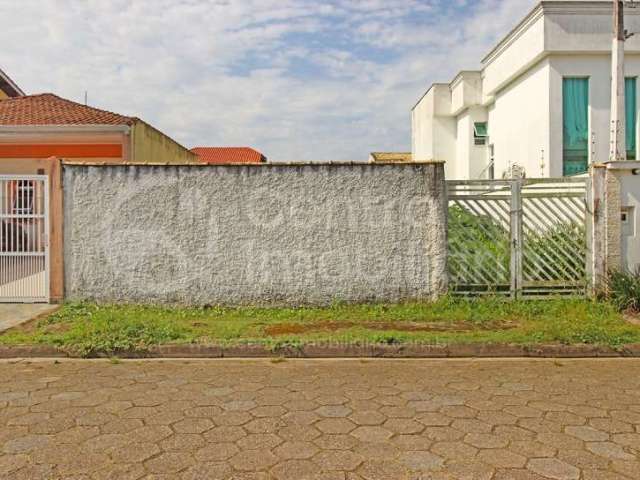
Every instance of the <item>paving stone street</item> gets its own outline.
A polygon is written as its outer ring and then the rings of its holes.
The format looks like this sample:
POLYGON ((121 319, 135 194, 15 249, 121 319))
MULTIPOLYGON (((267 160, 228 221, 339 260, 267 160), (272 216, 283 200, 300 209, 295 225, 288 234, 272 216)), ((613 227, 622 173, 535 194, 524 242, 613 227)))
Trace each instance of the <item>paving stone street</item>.
POLYGON ((401 479, 516 480, 634 480, 640 478, 640 360, 603 360, 188 360, 144 361, 4 361, 0 363, 0 479, 53 479, 350 480, 401 479))

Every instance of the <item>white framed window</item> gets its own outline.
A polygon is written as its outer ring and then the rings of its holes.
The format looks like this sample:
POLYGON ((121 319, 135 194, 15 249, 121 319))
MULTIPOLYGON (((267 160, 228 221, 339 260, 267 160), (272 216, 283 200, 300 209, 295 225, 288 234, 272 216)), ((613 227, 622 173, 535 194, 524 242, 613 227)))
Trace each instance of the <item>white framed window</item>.
POLYGON ((488 140, 488 126, 487 122, 474 122, 474 144, 480 146, 486 145, 488 140))

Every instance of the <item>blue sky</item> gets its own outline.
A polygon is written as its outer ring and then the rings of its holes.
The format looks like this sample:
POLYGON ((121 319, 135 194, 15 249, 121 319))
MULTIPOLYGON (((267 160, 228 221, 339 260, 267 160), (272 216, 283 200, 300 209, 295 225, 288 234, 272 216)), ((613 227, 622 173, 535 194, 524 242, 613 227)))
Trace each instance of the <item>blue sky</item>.
POLYGON ((0 65, 28 94, 49 91, 81 102, 87 89, 90 105, 140 117, 187 146, 254 146, 274 160, 365 160, 372 150, 410 151, 410 109, 433 81, 449 81, 458 70, 478 68, 481 57, 533 7, 535 0, 341 0, 66 0, 62 9, 58 0, 0 0, 0 41, 3 46, 0 65))

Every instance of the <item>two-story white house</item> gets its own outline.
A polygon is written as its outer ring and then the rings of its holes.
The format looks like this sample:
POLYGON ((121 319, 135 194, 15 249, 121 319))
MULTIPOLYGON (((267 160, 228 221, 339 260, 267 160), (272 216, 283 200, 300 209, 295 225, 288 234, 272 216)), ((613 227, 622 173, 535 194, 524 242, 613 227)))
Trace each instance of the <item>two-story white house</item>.
MULTIPOLYGON (((501 178, 516 169, 524 172, 527 177, 555 177, 585 172, 591 162, 607 162, 610 149, 610 122, 612 23, 612 1, 556 0, 540 2, 482 61, 481 71, 461 71, 449 84, 433 84, 412 110, 412 155, 414 161, 440 160, 446 162, 445 171, 448 179, 476 179, 501 178)), ((637 86, 640 73, 640 9, 625 8, 626 26, 629 32, 639 32, 626 42, 626 60, 625 71, 627 151, 629 159, 639 159, 637 86)))

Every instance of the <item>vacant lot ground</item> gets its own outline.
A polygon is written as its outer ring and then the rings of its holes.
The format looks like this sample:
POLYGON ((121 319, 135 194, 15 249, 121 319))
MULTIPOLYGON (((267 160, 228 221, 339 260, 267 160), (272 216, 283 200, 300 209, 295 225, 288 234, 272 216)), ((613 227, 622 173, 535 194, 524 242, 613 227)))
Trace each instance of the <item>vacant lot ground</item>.
POLYGON ((43 361, 0 362, 0 479, 112 479, 309 480, 442 479, 545 480, 631 480, 640 478, 640 360, 532 360, 488 361, 299 360, 276 363, 266 361, 43 361))
POLYGON ((89 304, 68 304, 49 318, 33 322, 0 336, 0 344, 43 344, 56 345, 80 355, 116 354, 120 351, 142 351, 152 345, 172 343, 260 344, 275 348, 319 342, 338 342, 342 344, 375 343, 389 344, 418 343, 434 344, 487 342, 528 344, 547 343, 577 344, 582 343, 615 346, 640 342, 640 326, 629 323, 612 305, 580 299, 548 299, 536 301, 509 302, 495 298, 472 300, 446 298, 434 303, 409 303, 398 305, 338 305, 328 308, 176 308, 145 306, 100 306, 89 304))

